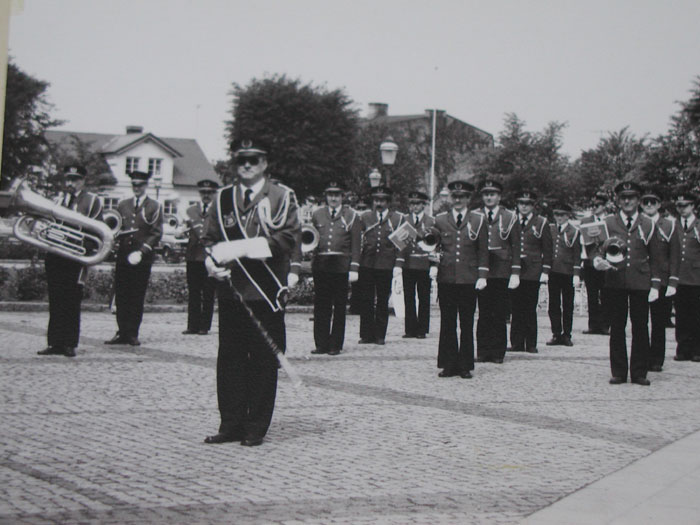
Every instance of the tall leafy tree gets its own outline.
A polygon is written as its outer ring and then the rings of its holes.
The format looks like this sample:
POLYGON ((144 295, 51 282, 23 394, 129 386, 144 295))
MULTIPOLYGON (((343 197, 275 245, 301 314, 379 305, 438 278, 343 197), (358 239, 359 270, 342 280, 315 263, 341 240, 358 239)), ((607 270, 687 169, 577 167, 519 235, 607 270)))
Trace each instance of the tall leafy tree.
POLYGON ((90 189, 96 189, 102 186, 114 185, 117 181, 105 160, 89 141, 82 140, 76 135, 71 135, 68 140, 58 145, 47 144, 49 154, 47 159, 49 164, 45 171, 50 174, 47 182, 52 186, 59 186, 62 180, 60 171, 65 165, 75 164, 84 166, 88 173, 86 180, 86 186, 90 189))
POLYGON ((6 187, 14 177, 29 174, 31 166, 40 166, 44 163, 47 153, 46 145, 43 135, 46 129, 60 125, 64 122, 53 118, 50 113, 53 107, 48 101, 47 94, 49 83, 35 78, 24 72, 10 60, 8 66, 2 158, 2 186, 6 187))

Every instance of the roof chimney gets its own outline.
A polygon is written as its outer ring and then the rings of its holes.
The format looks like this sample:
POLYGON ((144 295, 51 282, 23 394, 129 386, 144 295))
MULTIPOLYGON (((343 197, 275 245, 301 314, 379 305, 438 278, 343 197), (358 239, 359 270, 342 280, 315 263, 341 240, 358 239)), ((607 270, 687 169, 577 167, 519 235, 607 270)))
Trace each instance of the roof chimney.
POLYGON ((369 103, 368 112, 368 117, 369 121, 378 117, 387 116, 388 114, 388 103, 369 103))
POLYGON ((143 133, 143 127, 141 126, 131 125, 127 125, 126 128, 126 134, 138 134, 143 133))

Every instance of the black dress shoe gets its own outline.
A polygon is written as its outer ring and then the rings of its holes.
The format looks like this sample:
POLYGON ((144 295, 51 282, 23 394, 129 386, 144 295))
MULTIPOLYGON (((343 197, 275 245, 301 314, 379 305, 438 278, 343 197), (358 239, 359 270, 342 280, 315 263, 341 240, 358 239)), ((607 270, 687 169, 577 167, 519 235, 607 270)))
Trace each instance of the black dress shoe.
POLYGON ((591 329, 587 329, 582 331, 583 334, 591 335, 599 333, 598 331, 591 329))
POLYGON ((649 371, 656 372, 661 372, 662 370, 662 366, 660 365, 652 365, 649 367, 649 371))
POLYGON ((50 346, 46 348, 37 352, 38 355, 62 355, 64 350, 60 347, 56 347, 50 346))
POLYGON ((318 348, 313 350, 309 353, 316 355, 326 354, 329 352, 326 350, 318 349, 318 348))
POLYGON ((533 348, 527 348, 526 351, 528 353, 534 353, 534 354, 538 353, 538 349, 535 347, 531 347, 533 348))
POLYGON ((374 344, 379 345, 385 345, 385 340, 383 339, 377 339, 374 344))
POLYGON ((204 442, 208 444, 219 444, 229 442, 239 441, 242 439, 238 436, 231 434, 221 433, 217 433, 217 434, 210 436, 205 437, 204 442))
POLYGON ((546 342, 546 345, 551 346, 558 345, 562 345, 562 340, 560 336, 554 336, 553 338, 546 342))
POLYGON ((202 329, 197 332, 198 335, 208 335, 209 331, 207 330, 202 329))
POLYGON ((519 347, 509 347, 505 350, 508 352, 522 352, 524 351, 523 347, 519 347))
POLYGON ((137 337, 132 337, 127 339, 127 343, 132 346, 140 346, 141 344, 137 337))
POLYGON ((464 379, 472 378, 472 373, 471 375, 470 371, 464 371, 460 372, 459 376, 464 379))
POLYGON ((632 378, 631 381, 632 383, 644 386, 649 386, 651 382, 646 378, 632 378))
POLYGON ((358 344, 374 344, 375 341, 367 339, 365 339, 361 338, 358 342, 358 344))
POLYGON ((445 369, 440 372, 439 371, 438 377, 444 378, 457 376, 459 374, 453 370, 445 369))
POLYGON ((675 355, 673 359, 675 360, 673 361, 689 361, 690 359, 686 357, 682 356, 675 355))
POLYGON ((569 347, 573 347, 573 343, 570 337, 568 336, 563 336, 561 339, 561 345, 569 347))
POLYGON ((341 353, 340 350, 336 349, 328 351, 328 355, 330 355, 335 356, 340 354, 341 353))
POLYGON ((626 379, 625 379, 618 377, 613 377, 609 380, 609 384, 614 385, 616 385, 626 383, 626 379))
POLYGON ((416 337, 413 335, 405 334, 401 337, 404 338, 412 338, 416 337))
POLYGON ((495 358, 490 361, 496 364, 502 364, 504 361, 504 359, 502 358, 495 358))
POLYGON ((127 339, 122 337, 118 332, 112 339, 105 341, 104 340, 104 344, 110 345, 119 344, 127 344, 127 339))
POLYGON ((262 445, 263 441, 263 437, 255 437, 251 438, 246 438, 241 441, 241 445, 244 446, 249 446, 249 447, 262 445))
POLYGON ((76 351, 74 347, 65 347, 63 350, 63 355, 67 357, 75 357, 76 355, 76 351))
POLYGON ((185 335, 193 335, 198 333, 198 331, 192 330, 187 329, 187 330, 182 331, 182 334, 185 335))
POLYGON ((414 337, 417 339, 426 339, 426 335, 424 334, 419 334, 414 337))

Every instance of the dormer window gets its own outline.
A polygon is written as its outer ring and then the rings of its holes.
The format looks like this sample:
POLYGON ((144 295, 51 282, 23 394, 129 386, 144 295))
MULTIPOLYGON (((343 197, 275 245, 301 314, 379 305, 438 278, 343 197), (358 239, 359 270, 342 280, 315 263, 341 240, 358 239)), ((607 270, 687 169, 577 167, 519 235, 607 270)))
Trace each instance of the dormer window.
POLYGON ((139 164, 140 158, 138 157, 126 157, 126 165, 125 172, 127 175, 134 171, 137 171, 139 168, 139 164))
POLYGON ((152 176, 156 176, 161 175, 162 158, 149 158, 148 173, 152 176))

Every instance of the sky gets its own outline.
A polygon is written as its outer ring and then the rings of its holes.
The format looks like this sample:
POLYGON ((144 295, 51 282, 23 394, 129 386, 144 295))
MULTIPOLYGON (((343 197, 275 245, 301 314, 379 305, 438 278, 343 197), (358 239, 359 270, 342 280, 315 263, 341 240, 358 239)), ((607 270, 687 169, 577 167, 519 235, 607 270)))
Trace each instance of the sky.
POLYGON ((550 121, 566 122, 562 151, 574 159, 584 150, 594 148, 601 138, 628 125, 634 135, 654 137, 666 131, 680 101, 688 100, 694 80, 700 76, 700 1, 696 0, 482 0, 286 0, 26 0, 10 19, 9 52, 16 65, 29 74, 50 83, 48 98, 55 107, 53 115, 67 121, 62 130, 120 134, 127 125, 138 125, 160 137, 195 138, 211 161, 226 158, 225 121, 230 118, 232 83, 246 85, 251 79, 280 74, 329 89, 342 88, 364 116, 369 102, 389 103, 389 115, 416 114, 434 107, 496 136, 502 130, 505 114, 515 112, 531 131, 542 131, 550 121))

